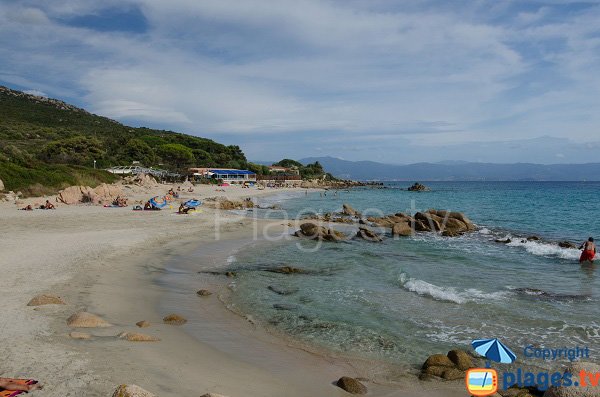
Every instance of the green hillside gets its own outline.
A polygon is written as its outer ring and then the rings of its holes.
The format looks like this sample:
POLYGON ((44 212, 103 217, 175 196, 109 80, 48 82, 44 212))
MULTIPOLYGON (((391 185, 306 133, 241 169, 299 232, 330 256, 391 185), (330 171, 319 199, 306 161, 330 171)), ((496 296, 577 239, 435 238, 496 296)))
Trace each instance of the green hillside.
POLYGON ((91 185, 114 180, 112 175, 103 171, 93 169, 94 159, 99 169, 117 165, 129 165, 135 160, 146 166, 153 166, 178 171, 193 165, 198 166, 237 168, 252 168, 239 147, 222 145, 212 140, 169 131, 130 127, 107 118, 98 116, 58 100, 37 97, 0 86, 0 180, 4 181, 6 190, 20 190, 27 194, 39 194, 54 191, 67 185, 80 183, 91 185))

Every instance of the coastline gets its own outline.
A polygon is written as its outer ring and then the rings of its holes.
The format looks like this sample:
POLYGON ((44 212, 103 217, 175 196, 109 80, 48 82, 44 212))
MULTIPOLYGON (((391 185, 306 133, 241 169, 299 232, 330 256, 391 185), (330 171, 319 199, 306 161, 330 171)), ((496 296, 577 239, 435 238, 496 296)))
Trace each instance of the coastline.
MULTIPOLYGON (((360 371, 349 361, 299 349, 253 325, 226 309, 216 295, 206 298, 196 296, 196 289, 169 291, 157 279, 181 269, 167 269, 167 264, 198 249, 212 250, 212 258, 204 257, 198 266, 213 266, 215 261, 222 262, 252 235, 253 226, 250 219, 242 219, 234 214, 221 213, 225 224, 220 241, 211 240, 213 229, 211 210, 187 217, 177 216, 168 211, 153 214, 135 213, 130 210, 83 206, 62 206, 56 211, 21 212, 13 205, 1 205, 0 216, 6 225, 2 234, 2 269, 9 274, 5 288, 8 298, 3 306, 3 315, 14 320, 5 324, 2 331, 2 354, 6 359, 0 368, 2 376, 21 376, 34 377, 46 385, 45 391, 32 393, 47 396, 62 396, 68 393, 85 396, 107 396, 121 383, 137 384, 159 396, 192 395, 214 392, 231 396, 271 396, 348 395, 332 383, 341 376, 361 376, 360 371), (114 327, 91 329, 93 340, 75 340, 68 337, 67 317, 80 310, 92 312, 112 323, 114 327), (189 314, 189 323, 181 327, 162 324, 161 318, 182 299, 198 303, 198 312, 189 314), (40 293, 52 293, 64 298, 68 305, 31 307, 25 306, 28 300, 40 293), (162 341, 152 343, 128 342, 114 337, 122 331, 139 332, 159 337, 162 341), (150 321, 151 327, 140 330, 134 324, 141 320, 150 321), (168 301, 172 308, 160 303, 171 293, 178 298, 168 301), (189 334, 201 335, 200 340, 189 334)), ((393 386, 368 383, 371 395, 426 395, 432 390, 450 396, 464 391, 451 385, 432 383, 424 386, 416 381, 393 386)), ((192 279, 201 268, 183 274, 192 279)), ((282 223, 278 221, 259 221, 261 225, 282 223)), ((242 195, 249 196, 259 192, 241 191, 242 195)), ((209 288, 227 288, 217 282, 209 288)), ((266 194, 283 192, 279 190, 259 193, 266 194)))

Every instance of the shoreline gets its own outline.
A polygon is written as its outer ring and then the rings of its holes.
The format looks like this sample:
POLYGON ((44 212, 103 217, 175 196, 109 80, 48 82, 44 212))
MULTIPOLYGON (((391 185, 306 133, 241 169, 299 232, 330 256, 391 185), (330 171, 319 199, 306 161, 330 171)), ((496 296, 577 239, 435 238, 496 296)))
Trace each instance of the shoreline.
MULTIPOLYGON (((157 280, 169 272, 168 263, 178 256, 212 246, 210 210, 187 217, 177 216, 166 210, 158 214, 133 213, 130 209, 110 209, 80 205, 33 213, 17 211, 15 205, 0 205, 0 215, 7 228, 3 230, 2 269, 9 272, 7 298, 2 315, 12 318, 13 322, 3 327, 1 351, 6 360, 0 368, 0 375, 34 377, 46 385, 45 390, 31 395, 61 396, 69 392, 84 396, 107 396, 121 383, 137 384, 159 396, 192 395, 214 392, 231 396, 271 396, 348 395, 332 384, 341 376, 356 376, 358 372, 349 362, 300 349, 230 313, 215 295, 205 298, 196 296, 196 290, 170 291, 157 280), (67 317, 80 310, 88 310, 115 325, 109 328, 80 329, 95 335, 91 340, 75 340, 68 337, 67 317), (177 299, 190 300, 204 311, 188 317, 189 323, 181 327, 162 324, 161 318, 168 312, 161 302, 168 293, 174 293, 177 299), (214 346, 207 340, 197 340, 188 329, 202 325, 232 332, 229 351, 222 346, 214 346), (68 305, 31 308, 25 306, 28 300, 40 293, 52 293, 64 298, 68 305), (122 331, 139 332, 160 338, 161 342, 133 343, 115 337, 122 331), (262 367, 242 355, 231 340, 242 346, 260 346, 262 367), (153 324, 148 328, 139 329, 134 324, 143 319, 153 324), (203 236, 200 240, 189 236, 203 236)), ((251 235, 251 219, 241 220, 239 216, 222 212, 226 224, 222 236, 222 256, 213 260, 226 260, 232 250, 251 235)), ((432 383, 424 386, 416 381, 399 389, 368 383, 371 395, 378 395, 378 389, 388 395, 428 395, 428 390, 452 396, 453 385, 432 383)), ((252 191, 240 191, 240 195, 255 196, 252 191)), ((272 190, 261 194, 280 193, 284 190, 272 190)))

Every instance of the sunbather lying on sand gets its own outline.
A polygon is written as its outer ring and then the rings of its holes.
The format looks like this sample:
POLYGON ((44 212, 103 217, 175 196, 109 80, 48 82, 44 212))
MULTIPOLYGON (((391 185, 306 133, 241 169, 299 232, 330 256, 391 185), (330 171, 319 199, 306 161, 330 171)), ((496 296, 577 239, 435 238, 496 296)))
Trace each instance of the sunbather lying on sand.
POLYGON ((43 388, 41 384, 37 383, 28 385, 24 384, 17 383, 17 380, 8 378, 0 378, 0 389, 11 391, 31 391, 43 388))
POLYGON ((41 206, 40 205, 40 209, 55 209, 55 206, 47 200, 46 200, 45 204, 41 206))
POLYGON ((26 207, 22 208, 21 209, 21 210, 28 211, 32 211, 33 209, 32 205, 27 205, 26 207))

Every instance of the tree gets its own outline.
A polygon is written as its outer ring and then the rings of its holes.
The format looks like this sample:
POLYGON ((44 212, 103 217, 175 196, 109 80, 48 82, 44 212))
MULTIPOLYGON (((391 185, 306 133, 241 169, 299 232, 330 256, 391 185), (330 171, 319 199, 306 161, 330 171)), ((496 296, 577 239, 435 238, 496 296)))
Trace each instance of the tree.
POLYGON ((158 147, 158 154, 162 159, 163 163, 170 165, 179 170, 181 170, 194 164, 195 158, 193 153, 191 149, 183 145, 179 144, 165 144, 158 147))
POLYGON ((124 149, 124 154, 127 161, 138 161, 147 166, 150 166, 154 164, 156 160, 156 156, 152 148, 145 142, 140 139, 134 138, 128 141, 124 149))
POLYGON ((290 159, 284 159, 272 165, 277 166, 289 168, 294 167, 294 166, 299 168, 299 169, 303 167, 303 166, 300 162, 290 159))
POLYGON ((85 165, 89 166, 95 160, 99 160, 103 158, 105 154, 100 141, 94 137, 78 136, 69 138, 58 141, 51 142, 44 147, 40 153, 40 157, 48 162, 55 163, 70 164, 85 165))

